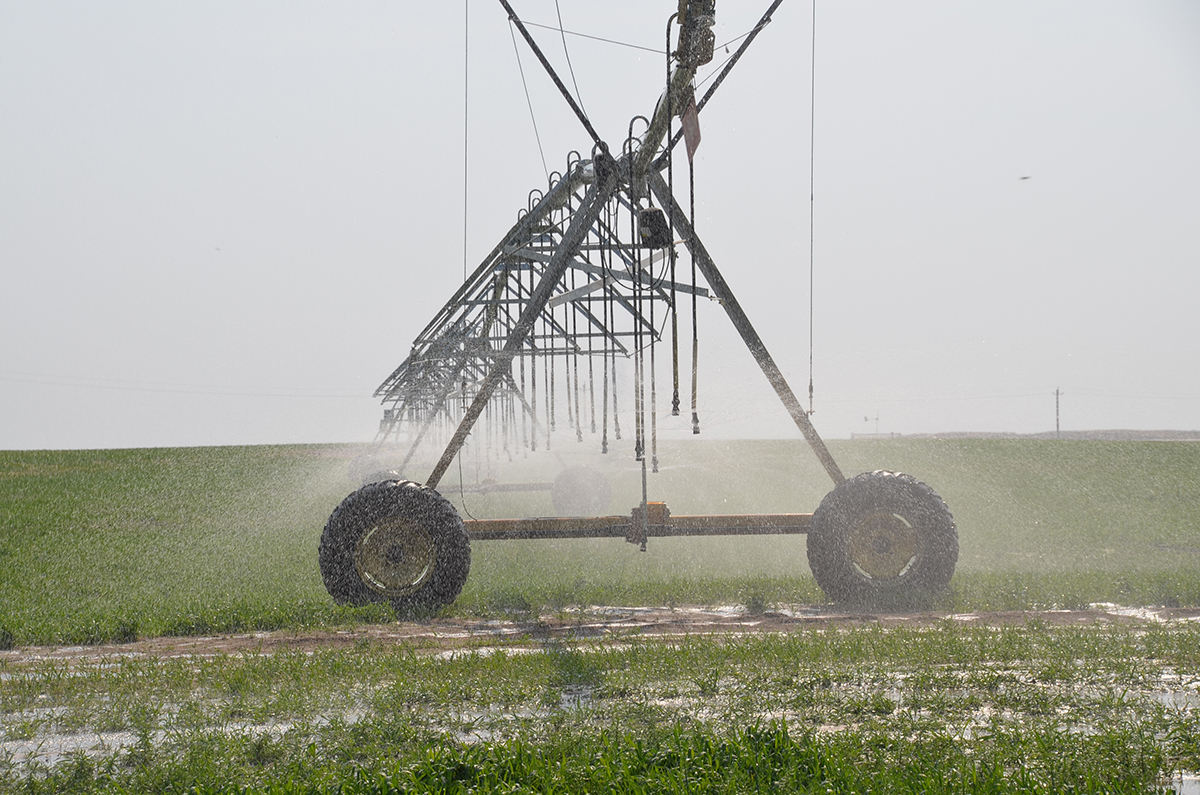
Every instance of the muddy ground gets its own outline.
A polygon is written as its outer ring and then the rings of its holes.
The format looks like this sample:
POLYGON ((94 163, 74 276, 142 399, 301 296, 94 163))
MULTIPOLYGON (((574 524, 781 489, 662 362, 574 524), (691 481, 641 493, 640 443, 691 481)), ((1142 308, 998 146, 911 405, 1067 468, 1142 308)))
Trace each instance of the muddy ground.
POLYGON ((16 663, 44 660, 84 661, 117 656, 152 657, 211 656, 343 648, 363 643, 387 646, 405 644, 420 652, 434 653, 502 644, 511 647, 534 646, 551 639, 619 642, 631 638, 675 638, 688 635, 720 635, 779 634, 864 625, 918 627, 953 621, 976 626, 1020 625, 1032 621, 1061 626, 1100 626, 1116 623, 1170 623, 1200 621, 1200 608, 1131 608, 1099 603, 1083 610, 1015 611, 954 614, 933 612, 901 613, 849 612, 830 607, 804 607, 780 608, 753 615, 740 607, 594 607, 531 618, 496 619, 453 618, 359 626, 351 628, 302 631, 291 630, 210 636, 160 637, 119 644, 87 646, 30 646, 0 652, 0 661, 16 663))

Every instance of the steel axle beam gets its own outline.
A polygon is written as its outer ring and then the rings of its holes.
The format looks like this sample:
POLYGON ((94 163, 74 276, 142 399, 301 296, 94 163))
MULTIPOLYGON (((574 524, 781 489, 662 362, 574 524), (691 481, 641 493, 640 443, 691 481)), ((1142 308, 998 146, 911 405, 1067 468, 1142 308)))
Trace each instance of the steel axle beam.
POLYGON ((786 535, 807 534, 811 524, 812 514, 671 515, 663 503, 648 503, 649 522, 643 525, 640 505, 633 509, 630 515, 591 517, 468 520, 463 522, 472 541, 558 539, 601 538, 622 538, 632 543, 639 543, 646 537, 710 536, 727 535, 786 535))

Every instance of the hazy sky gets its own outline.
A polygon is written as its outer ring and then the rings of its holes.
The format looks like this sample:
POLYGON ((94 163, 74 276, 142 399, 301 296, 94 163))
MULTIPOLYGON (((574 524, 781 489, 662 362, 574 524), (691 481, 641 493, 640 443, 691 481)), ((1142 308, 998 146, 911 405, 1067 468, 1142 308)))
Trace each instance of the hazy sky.
MULTIPOLYGON (((196 3, 0 1, 0 449, 370 440, 381 412, 371 391, 405 357, 410 342, 461 281, 463 268, 464 3, 233 1, 196 3)), ((816 39, 815 426, 828 437, 880 432, 1053 430, 1055 388, 1062 388, 1062 428, 1200 428, 1200 4, 1187 0, 818 2, 816 39)), ((808 381, 810 2, 788 0, 700 118, 704 137, 696 163, 698 231, 798 393, 808 381)), ((467 253, 471 268, 494 245, 545 175, 506 17, 498 2, 470 0, 467 253)), ((702 314, 701 417, 713 435, 797 436, 718 306, 702 314)), ((567 42, 581 98, 601 135, 618 147, 631 115, 649 113, 661 88, 664 61, 652 52, 571 36, 567 42)), ((560 1, 562 23, 570 30, 660 49, 674 0, 560 1)), ((545 157, 552 170, 590 142, 522 42, 519 48, 545 157)), ((718 3, 718 43, 748 32, 768 2, 718 3)), ((556 5, 545 0, 513 0, 524 20, 553 25, 556 5)), ((569 81, 558 33, 534 29, 544 49, 569 81)))

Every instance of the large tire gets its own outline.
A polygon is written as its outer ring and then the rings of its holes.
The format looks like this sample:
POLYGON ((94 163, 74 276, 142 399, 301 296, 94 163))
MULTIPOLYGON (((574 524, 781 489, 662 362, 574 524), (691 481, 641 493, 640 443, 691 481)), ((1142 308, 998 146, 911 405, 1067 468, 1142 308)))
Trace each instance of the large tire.
POLYGON ((579 466, 565 469, 556 477, 551 490, 552 503, 557 516, 604 516, 611 502, 611 487, 607 478, 601 473, 589 467, 579 466))
POLYGON ((928 486, 907 474, 877 471, 858 475, 838 485, 823 500, 813 516, 807 547, 809 565, 817 582, 831 601, 859 606, 908 609, 923 607, 948 587, 958 556, 957 530, 952 515, 943 500, 928 486))
POLYGON ((365 485, 345 498, 332 513, 324 529, 319 546, 319 566, 327 590, 337 603, 357 605, 389 601, 400 614, 436 608, 453 602, 464 586, 470 565, 469 540, 460 516, 452 505, 436 491, 410 481, 390 479, 365 485))

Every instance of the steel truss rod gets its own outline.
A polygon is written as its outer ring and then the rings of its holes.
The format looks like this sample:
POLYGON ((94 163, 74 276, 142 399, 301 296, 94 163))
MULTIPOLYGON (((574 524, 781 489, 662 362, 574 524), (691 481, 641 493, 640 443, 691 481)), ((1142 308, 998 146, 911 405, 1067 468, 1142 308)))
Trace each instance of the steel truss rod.
POLYGON ((577 299, 606 286, 608 278, 622 281, 637 282, 644 286, 652 288, 660 293, 660 299, 666 299, 665 293, 671 289, 687 294, 694 294, 700 297, 709 297, 709 291, 705 288, 679 282, 672 282, 666 279, 658 279, 643 269, 642 274, 612 272, 611 277, 607 276, 603 268, 584 262, 578 261, 572 264, 575 269, 601 278, 568 292, 556 295, 549 304, 554 307, 577 299))
POLYGON ((487 272, 495 267, 497 259, 507 253, 507 248, 526 246, 535 225, 558 206, 565 204, 567 196, 593 179, 593 165, 578 160, 569 173, 559 180, 532 210, 521 216, 467 279, 444 305, 417 337, 423 337, 431 332, 434 328, 444 324, 461 301, 487 272))
MULTIPOLYGON (((637 281, 643 284, 653 284, 653 278, 644 274, 639 279, 633 271, 623 272, 611 269, 607 272, 611 277, 611 282, 605 286, 610 289, 607 297, 624 308, 646 333, 654 333, 654 329, 645 316, 624 296, 612 289, 613 283, 620 281, 633 283, 637 281)), ((605 269, 572 257, 568 262, 568 267, 599 275, 606 274, 605 269)), ((545 263, 551 262, 557 254, 549 256, 521 250, 518 254, 529 259, 545 263)), ((563 302, 565 293, 550 297, 548 307, 555 308, 563 302)), ((578 309, 587 317, 602 327, 598 319, 584 309, 578 309)), ((528 290, 524 285, 517 285, 522 295, 528 290)), ((621 335, 611 330, 607 333, 614 337, 621 335)), ((567 337, 571 336, 563 328, 562 336, 567 337)), ((549 320, 553 325, 558 326, 557 321, 549 320)), ((660 293, 664 292, 660 287, 660 293)), ((665 292, 662 298, 666 298, 665 292)))

